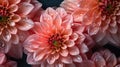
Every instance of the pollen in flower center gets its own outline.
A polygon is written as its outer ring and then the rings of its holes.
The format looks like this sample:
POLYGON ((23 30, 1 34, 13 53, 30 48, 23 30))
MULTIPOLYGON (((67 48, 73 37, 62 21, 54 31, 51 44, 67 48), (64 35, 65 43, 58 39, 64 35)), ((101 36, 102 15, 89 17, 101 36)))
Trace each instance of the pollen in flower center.
POLYGON ((99 4, 100 2, 99 6, 102 11, 102 14, 109 15, 113 14, 113 13, 115 9, 117 4, 117 0, 99 0, 99 4))
POLYGON ((48 43, 54 48, 60 48, 62 46, 63 40, 59 34, 55 34, 53 35, 49 38, 48 43))
POLYGON ((59 42, 55 40, 54 42, 53 40, 53 45, 56 46, 60 45, 59 44, 59 42))
POLYGON ((0 5, 0 25, 6 24, 6 23, 9 19, 9 14, 10 14, 7 9, 6 7, 0 5))

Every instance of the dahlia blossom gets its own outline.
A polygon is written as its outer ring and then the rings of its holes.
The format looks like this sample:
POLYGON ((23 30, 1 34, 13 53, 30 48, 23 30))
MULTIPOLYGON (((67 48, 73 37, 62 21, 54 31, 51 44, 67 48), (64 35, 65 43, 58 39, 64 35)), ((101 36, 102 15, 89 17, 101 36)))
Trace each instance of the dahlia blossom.
MULTIPOLYGON (((67 14, 65 10, 62 8, 58 8, 55 10, 51 8, 47 8, 41 15, 40 17, 40 21, 36 22, 34 28, 32 29, 34 32, 35 33, 31 35, 25 40, 24 44, 25 52, 28 56, 27 55, 27 60, 28 64, 38 65, 38 67, 40 66, 45 67, 61 67, 66 66, 64 67, 74 64, 74 62, 78 63, 82 62, 82 55, 84 55, 88 50, 88 48, 84 42, 83 44, 83 42, 85 38, 84 34, 82 33, 84 28, 79 24, 73 24, 73 17, 71 15, 67 14)), ((36 65, 35 67, 37 67, 36 65)))
POLYGON ((108 49, 102 49, 104 50, 97 51, 94 53, 92 55, 90 59, 84 61, 77 65, 79 65, 79 67, 119 67, 120 65, 120 58, 118 58, 114 55, 116 54, 111 53, 108 49))
POLYGON ((86 30, 89 35, 93 36, 93 37, 95 41, 103 44, 103 45, 107 43, 109 41, 110 41, 115 44, 120 44, 119 39, 120 41, 119 36, 120 38, 119 32, 120 34, 119 30, 120 16, 120 1, 118 0, 64 0, 62 4, 60 5, 63 7, 71 14, 73 15, 75 23, 76 22, 78 22, 86 25, 86 30))
POLYGON ((13 35, 17 33, 17 28, 24 31, 25 30, 27 30, 32 27, 30 26, 33 26, 32 21, 26 18, 26 15, 30 13, 30 12, 33 8, 33 5, 28 2, 23 2, 20 0, 11 0, 13 1, 9 0, 1 0, 0 3, 1 10, 0 8, 1 16, 0 23, 1 33, 0 31, 1 35, 0 33, 2 39, 8 42, 12 37, 12 35, 15 36, 13 35))
POLYGON ((28 18, 27 19, 27 15, 31 12, 34 7, 29 1, 17 0, 0 0, 0 49, 4 48, 6 46, 11 46, 9 45, 10 43, 14 44, 18 44, 19 42, 19 36, 17 32, 20 31, 26 31, 32 28, 33 26, 34 25, 32 20, 28 18))

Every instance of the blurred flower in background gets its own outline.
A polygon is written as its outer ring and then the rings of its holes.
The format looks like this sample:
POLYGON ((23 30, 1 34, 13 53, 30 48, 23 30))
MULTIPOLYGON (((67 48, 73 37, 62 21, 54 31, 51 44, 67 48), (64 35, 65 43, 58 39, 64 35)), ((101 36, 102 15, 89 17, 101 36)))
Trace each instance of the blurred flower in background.
POLYGON ((111 0, 65 0, 61 3, 61 7, 62 7, 66 9, 68 13, 72 14, 74 18, 74 22, 77 22, 81 24, 85 25, 86 28, 86 32, 91 36, 92 36, 95 41, 101 45, 104 45, 108 43, 108 41, 114 43, 114 44, 119 45, 119 39, 120 41, 119 36, 120 36, 119 33, 119 27, 120 19, 119 21, 120 15, 120 1, 118 0, 113 0, 115 1, 111 0))
POLYGON ((14 61, 8 60, 5 55, 5 54, 0 52, 0 67, 17 67, 17 63, 14 61))

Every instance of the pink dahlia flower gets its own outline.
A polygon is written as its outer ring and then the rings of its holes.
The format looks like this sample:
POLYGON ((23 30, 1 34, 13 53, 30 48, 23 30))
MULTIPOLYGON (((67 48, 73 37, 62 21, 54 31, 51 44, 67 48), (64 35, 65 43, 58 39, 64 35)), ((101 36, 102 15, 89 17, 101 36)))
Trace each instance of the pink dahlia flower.
MULTIPOLYGON (((18 31, 26 31, 32 28, 33 26, 34 25, 32 20, 28 18, 27 19, 27 15, 31 12, 34 7, 32 4, 29 3, 31 2, 19 0, 0 0, 0 50, 5 48, 9 46, 9 50, 10 48, 10 44, 18 44, 19 42, 19 38, 18 31)), ((9 51, 5 51, 6 53, 9 51)))
POLYGON ((66 66, 72 64, 74 64, 74 62, 78 63, 82 62, 82 55, 88 51, 88 47, 83 42, 85 38, 86 37, 82 34, 83 30, 83 27, 79 24, 73 24, 73 17, 71 15, 67 14, 65 10, 62 8, 58 8, 55 10, 51 8, 47 8, 42 14, 40 18, 40 21, 36 22, 35 21, 35 25, 33 29, 33 30, 35 34, 30 35, 25 41, 24 43, 24 47, 26 51, 25 51, 28 56, 27 58, 27 62, 30 64, 38 64, 38 66, 47 67, 61 67, 66 66))

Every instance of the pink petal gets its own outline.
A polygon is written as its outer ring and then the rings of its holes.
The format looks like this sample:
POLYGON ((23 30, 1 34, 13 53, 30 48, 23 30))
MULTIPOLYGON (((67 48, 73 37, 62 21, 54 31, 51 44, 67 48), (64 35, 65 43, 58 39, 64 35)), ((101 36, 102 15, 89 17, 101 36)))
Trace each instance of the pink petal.
POLYGON ((58 16, 58 13, 52 8, 50 7, 46 9, 45 13, 49 14, 54 20, 57 14, 58 16))
POLYGON ((61 57, 61 62, 65 63, 66 64, 71 64, 72 62, 72 58, 69 56, 65 57, 61 57))
POLYGON ((84 17, 88 10, 86 9, 80 9, 76 10, 73 14, 74 20, 76 22, 82 22, 84 18, 84 17))
MULTIPOLYGON (((34 18, 36 15, 42 14, 40 13, 41 11, 41 7, 42 5, 39 1, 35 0, 31 0, 31 2, 34 6, 34 7, 30 14, 29 15, 30 18, 34 18), (38 13, 39 11, 39 14, 38 13)), ((37 17, 38 18, 41 16, 37 17)), ((36 18, 35 17, 35 19, 36 19, 36 18)))
POLYGON ((73 22, 73 17, 71 15, 67 15, 64 19, 62 23, 62 27, 66 29, 70 29, 73 22))
POLYGON ((115 66, 117 63, 117 59, 115 55, 113 53, 106 61, 108 62, 107 66, 110 67, 111 66, 115 66))
POLYGON ((17 12, 20 16, 25 16, 29 14, 32 10, 34 7, 32 4, 25 2, 19 4, 19 8, 17 12))
POLYGON ((43 13, 40 18, 40 22, 44 23, 45 21, 51 28, 53 24, 53 20, 51 16, 45 13, 43 13))
POLYGON ((99 29, 99 26, 92 25, 88 28, 88 32, 92 37, 92 35, 96 35, 99 31, 100 27, 99 29))
POLYGON ((16 5, 10 5, 8 11, 12 12, 16 12, 18 10, 18 6, 16 5))
POLYGON ((5 29, 2 35, 2 38, 6 41, 8 42, 11 38, 11 34, 6 30, 5 29))
POLYGON ((26 31, 32 28, 34 25, 33 21, 29 19, 22 19, 21 21, 17 23, 18 30, 19 29, 23 31, 26 31))
POLYGON ((57 15, 53 21, 53 25, 55 25, 55 27, 59 29, 60 28, 61 28, 62 21, 61 17, 57 15))
POLYGON ((73 33, 70 37, 71 40, 76 41, 78 38, 78 34, 77 33, 73 33))
POLYGON ((78 47, 74 46, 73 47, 69 47, 70 56, 71 55, 78 55, 79 54, 79 50, 78 47))
POLYGON ((12 34, 16 34, 17 32, 17 28, 15 27, 10 27, 8 31, 12 34))
POLYGON ((89 51, 89 49, 86 44, 84 44, 84 43, 80 45, 80 49, 81 53, 85 53, 89 51))
POLYGON ((35 65, 36 63, 36 65, 42 62, 40 61, 35 61, 33 57, 33 54, 29 53, 27 55, 27 62, 28 64, 32 64, 35 65))
POLYGON ((63 57, 69 56, 68 55, 68 50, 66 49, 62 49, 60 53, 63 57))
POLYGON ((106 33, 105 33, 100 30, 96 35, 94 39, 97 41, 95 42, 99 42, 100 41, 105 37, 106 33))
POLYGON ((116 34, 118 30, 118 26, 117 25, 114 27, 109 27, 110 29, 109 30, 112 34, 116 34))
POLYGON ((55 67, 64 67, 64 64, 61 62, 56 62, 55 65, 55 67))
POLYGON ((70 40, 66 43, 68 47, 73 47, 75 44, 73 40, 70 40))
POLYGON ((56 10, 59 14, 61 17, 62 18, 66 16, 67 15, 66 11, 62 8, 57 8, 56 10))
POLYGON ((77 33, 81 34, 81 31, 82 33, 85 29, 85 26, 81 24, 77 23, 74 23, 72 27, 73 28, 73 32, 74 31, 77 33))
POLYGON ((2 64, 6 61, 6 57, 5 54, 1 53, 0 54, 0 64, 2 64))
POLYGON ((53 64, 56 60, 54 56, 51 56, 47 58, 48 65, 49 64, 53 64))
POLYGON ((104 59, 101 55, 100 53, 94 53, 92 57, 92 59, 96 64, 98 67, 104 67, 106 65, 106 61, 104 59))
POLYGON ((33 59, 36 61, 40 61, 45 58, 43 57, 48 53, 46 51, 48 50, 46 49, 42 50, 39 50, 35 53, 33 55, 33 59))
POLYGON ((17 4, 22 0, 8 0, 9 2, 9 4, 17 4))
POLYGON ((9 25, 11 26, 15 26, 17 24, 14 22, 10 22, 9 25))
POLYGON ((34 28, 33 27, 34 32, 42 36, 47 37, 49 36, 47 35, 50 35, 52 33, 47 23, 36 22, 34 28))
POLYGON ((74 62, 82 63, 81 62, 83 61, 81 56, 79 55, 75 56, 72 57, 74 62))
POLYGON ((21 20, 21 17, 19 15, 15 14, 16 15, 12 16, 11 21, 13 22, 17 22, 21 20))

